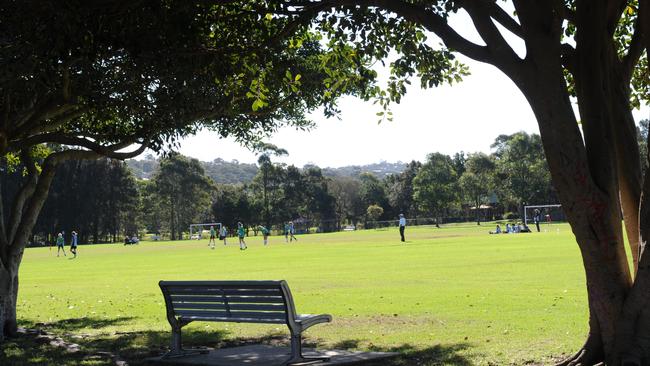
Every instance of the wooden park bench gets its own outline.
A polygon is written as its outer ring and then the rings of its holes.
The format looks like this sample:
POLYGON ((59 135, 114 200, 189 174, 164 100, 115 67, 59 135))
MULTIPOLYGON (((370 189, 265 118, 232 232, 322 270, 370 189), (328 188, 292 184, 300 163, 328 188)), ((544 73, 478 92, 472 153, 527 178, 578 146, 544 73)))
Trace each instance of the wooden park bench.
POLYGON ((309 358, 302 356, 301 333, 315 324, 331 322, 331 314, 312 315, 296 313, 293 299, 286 281, 281 281, 159 281, 166 304, 167 317, 172 329, 171 351, 163 357, 181 356, 197 352, 197 350, 183 350, 181 343, 181 328, 194 321, 278 324, 287 324, 291 334, 291 353, 286 365, 323 361, 328 361, 327 357, 309 358))

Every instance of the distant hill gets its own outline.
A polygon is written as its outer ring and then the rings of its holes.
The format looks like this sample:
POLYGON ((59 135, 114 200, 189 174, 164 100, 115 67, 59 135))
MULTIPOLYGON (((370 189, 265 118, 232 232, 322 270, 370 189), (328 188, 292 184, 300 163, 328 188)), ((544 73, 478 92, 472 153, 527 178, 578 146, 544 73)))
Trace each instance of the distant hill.
MULTIPOLYGON (((208 176, 212 178, 216 183, 226 184, 247 183, 252 181, 258 170, 257 164, 241 163, 235 160, 229 162, 219 158, 210 162, 201 162, 208 176)), ((388 175, 401 173, 405 168, 407 164, 401 162, 393 163, 383 161, 378 163, 356 166, 348 166, 336 168, 323 168, 323 175, 331 177, 357 177, 362 173, 368 172, 373 174, 382 179, 388 175)), ((158 159, 152 155, 147 155, 142 159, 138 160, 134 159, 127 160, 127 163, 133 174, 140 179, 151 179, 158 166, 158 159)), ((314 165, 307 165, 306 167, 314 165)))
MULTIPOLYGON (((235 160, 229 162, 219 158, 211 162, 201 162, 207 176, 211 177, 215 182, 223 184, 228 184, 245 183, 250 182, 257 173, 258 169, 255 164, 240 163, 235 160)), ((159 163, 157 157, 149 155, 140 160, 132 159, 126 161, 133 174, 140 179, 151 179, 158 167, 159 163)))
POLYGON ((362 173, 371 173, 381 179, 385 178, 388 175, 401 173, 406 167, 406 163, 399 162, 393 163, 382 161, 382 162, 365 165, 346 166, 337 168, 323 168, 323 174, 332 177, 357 177, 362 173))
POLYGON ((252 181, 258 170, 257 164, 240 163, 235 160, 228 162, 222 159, 218 158, 210 162, 201 162, 208 176, 212 178, 216 183, 226 184, 247 183, 252 181))
POLYGON ((144 179, 150 179, 155 171, 158 167, 159 163, 156 157, 148 153, 144 158, 139 160, 133 159, 125 160, 128 166, 132 172, 137 178, 144 179))

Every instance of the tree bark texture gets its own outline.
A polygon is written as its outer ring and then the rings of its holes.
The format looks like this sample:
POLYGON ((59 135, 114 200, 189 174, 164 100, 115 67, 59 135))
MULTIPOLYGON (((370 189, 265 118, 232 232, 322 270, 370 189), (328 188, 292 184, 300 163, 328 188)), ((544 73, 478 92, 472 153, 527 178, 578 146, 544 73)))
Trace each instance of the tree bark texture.
POLYGON ((609 365, 641 365, 650 348, 645 297, 650 293, 650 285, 645 284, 648 270, 644 264, 648 260, 643 257, 638 267, 638 277, 634 285, 624 246, 621 218, 624 218, 636 269, 639 256, 639 224, 650 219, 650 215, 639 214, 641 195, 640 161, 635 136, 636 131, 629 107, 629 80, 625 80, 608 30, 606 2, 596 0, 580 3, 577 19, 581 26, 575 36, 576 47, 571 64, 579 106, 582 132, 575 117, 563 73, 563 51, 560 45, 561 21, 553 19, 547 2, 516 2, 527 45, 527 57, 519 64, 496 59, 493 63, 512 79, 526 97, 537 119, 552 179, 581 251, 586 277, 590 317, 588 338, 580 351, 560 365, 594 365, 604 362, 609 365))

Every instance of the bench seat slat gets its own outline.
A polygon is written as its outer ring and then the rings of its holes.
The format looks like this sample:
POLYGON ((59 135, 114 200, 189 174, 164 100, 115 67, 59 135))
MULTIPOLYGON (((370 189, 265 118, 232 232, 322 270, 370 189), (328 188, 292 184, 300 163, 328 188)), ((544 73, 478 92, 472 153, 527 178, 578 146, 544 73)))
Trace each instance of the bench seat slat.
POLYGON ((223 322, 244 323, 250 323, 273 324, 286 324, 286 319, 263 319, 241 318, 220 318, 216 317, 190 316, 185 316, 180 318, 184 320, 201 321, 223 322))
POLYGON ((258 311, 285 311, 285 305, 273 305, 265 304, 261 305, 257 304, 230 304, 227 306, 222 303, 202 303, 182 302, 178 302, 174 301, 173 304, 174 309, 188 309, 225 310, 228 308, 233 311, 249 310, 258 311))

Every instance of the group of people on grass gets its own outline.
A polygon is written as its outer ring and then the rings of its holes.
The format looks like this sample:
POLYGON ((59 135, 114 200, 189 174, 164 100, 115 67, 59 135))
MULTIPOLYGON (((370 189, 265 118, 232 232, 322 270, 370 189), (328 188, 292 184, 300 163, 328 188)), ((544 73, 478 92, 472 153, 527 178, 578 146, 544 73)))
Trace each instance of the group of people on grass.
MULTIPOLYGON (((290 221, 284 224, 284 230, 285 240, 287 243, 295 241, 299 241, 295 235, 295 228, 293 222, 290 221)), ((237 235, 239 240, 240 250, 246 250, 247 246, 245 242, 246 230, 241 222, 237 222, 237 235)), ((259 225, 257 229, 262 233, 264 245, 268 246, 268 238, 270 234, 270 230, 263 225, 259 225)), ((210 226, 210 237, 208 245, 211 249, 215 249, 216 241, 216 230, 214 226, 210 226)), ((227 245, 228 229, 224 225, 219 230, 219 240, 222 240, 224 245, 227 245)))
POLYGON ((499 224, 496 225, 496 227, 495 231, 491 231, 488 233, 493 234, 499 234, 522 233, 530 233, 531 231, 529 227, 524 223, 518 223, 514 224, 506 223, 505 227, 506 228, 502 230, 499 224))
MULTIPOLYGON (((64 231, 58 233, 56 239, 57 253, 57 257, 59 257, 61 252, 63 252, 63 255, 66 256, 65 246, 65 242, 64 231)), ((70 245, 70 251, 73 255, 73 258, 76 258, 77 254, 78 236, 76 231, 72 231, 70 245)))

